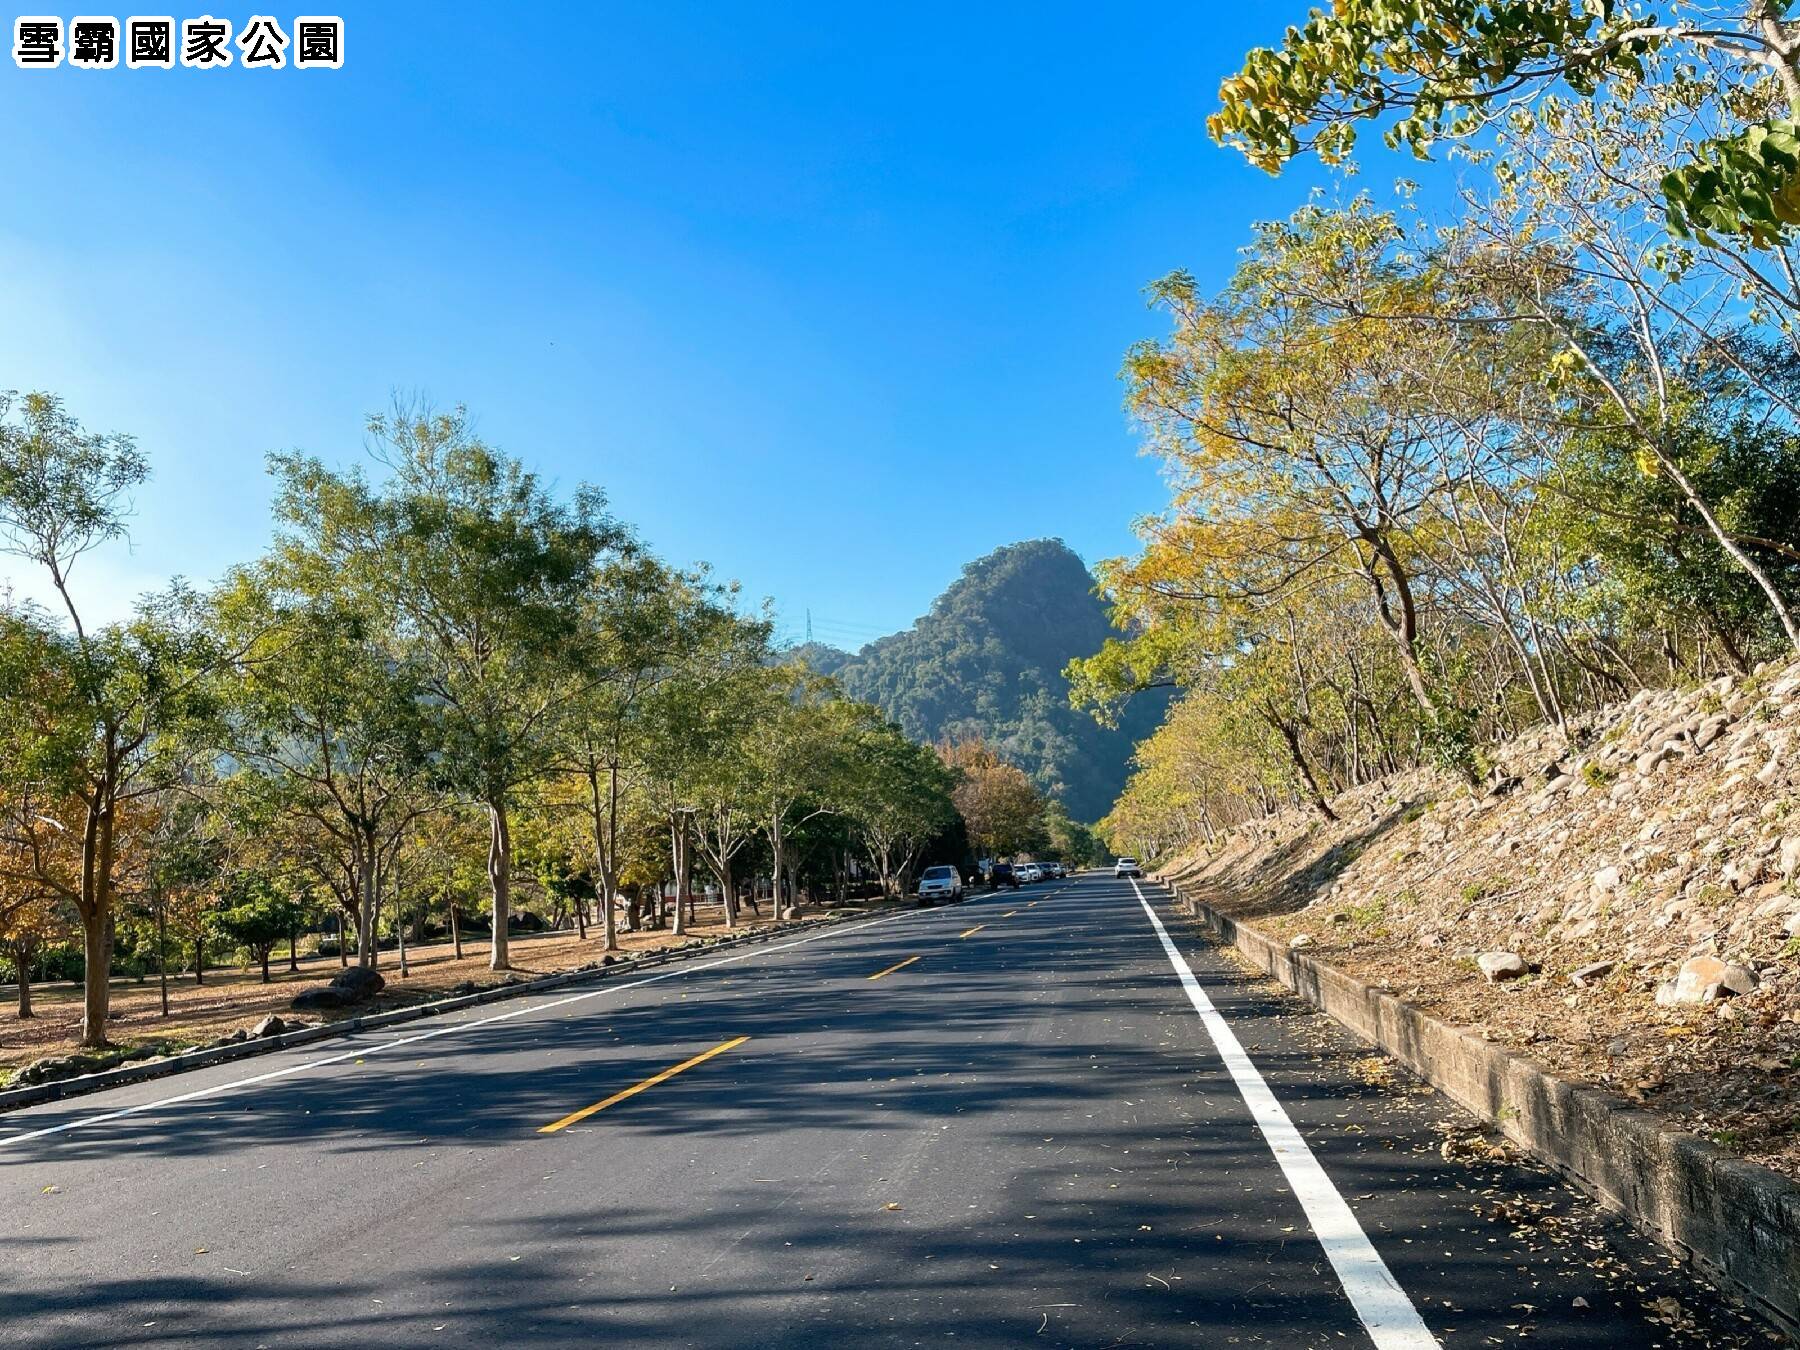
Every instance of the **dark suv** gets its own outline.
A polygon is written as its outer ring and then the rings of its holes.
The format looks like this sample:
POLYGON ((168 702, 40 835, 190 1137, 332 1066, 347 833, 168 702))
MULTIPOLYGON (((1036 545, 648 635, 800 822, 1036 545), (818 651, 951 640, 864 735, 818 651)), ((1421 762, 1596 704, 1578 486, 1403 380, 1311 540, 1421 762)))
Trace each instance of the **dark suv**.
POLYGON ((997 890, 1004 886, 1018 890, 1020 883, 1010 863, 998 862, 993 865, 989 874, 989 890, 997 890))

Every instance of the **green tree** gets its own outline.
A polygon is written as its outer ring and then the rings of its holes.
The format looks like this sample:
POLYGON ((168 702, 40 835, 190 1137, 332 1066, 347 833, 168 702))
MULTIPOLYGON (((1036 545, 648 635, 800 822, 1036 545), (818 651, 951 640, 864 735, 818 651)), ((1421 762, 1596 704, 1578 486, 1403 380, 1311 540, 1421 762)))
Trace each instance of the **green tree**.
POLYGON ((147 477, 148 464, 129 437, 86 432, 53 395, 0 396, 0 549, 42 568, 62 605, 61 619, 22 606, 0 610, 0 775, 79 802, 80 869, 72 882, 47 873, 37 877, 75 907, 82 928, 85 971, 83 1045, 105 1046, 120 861, 118 847, 122 812, 176 778, 198 749, 190 732, 210 715, 209 677, 222 660, 191 595, 179 588, 142 600, 130 620, 96 627, 85 622, 72 582, 72 569, 93 549, 124 536, 132 492, 147 477))
MULTIPOLYGON (((378 963, 377 923, 383 898, 384 864, 416 817, 435 804, 429 783, 433 729, 423 668, 415 653, 402 649, 377 598, 357 571, 334 568, 322 517, 294 515, 267 559, 233 573, 216 600, 219 626, 242 655, 230 691, 222 741, 239 770, 230 786, 241 810, 257 815, 266 827, 283 816, 307 836, 309 853, 358 929, 358 964, 371 968, 378 963)), ((279 486, 284 501, 302 489, 286 475, 279 486)), ((284 476, 298 466, 281 465, 284 476)))
POLYGON ((1139 343, 1126 358, 1127 397, 1176 484, 1171 517, 1150 523, 1144 553, 1128 567, 1113 567, 1108 583, 1204 611, 1209 626, 1274 633, 1287 624, 1296 596, 1348 580, 1360 589, 1401 670, 1441 759, 1473 780, 1466 712, 1431 667, 1425 630, 1430 536, 1419 529, 1443 483, 1480 439, 1471 436, 1456 400, 1484 337, 1479 329, 1452 347, 1428 321, 1443 308, 1446 278, 1406 251, 1400 222, 1359 199, 1344 211, 1306 206, 1289 221, 1262 224, 1228 288, 1208 302, 1187 273, 1173 274, 1151 290, 1174 324, 1169 339, 1139 343))
POLYGON ((796 834, 808 822, 839 808, 845 788, 844 767, 847 724, 853 716, 837 696, 837 685, 799 666, 770 667, 754 693, 754 713, 742 744, 748 775, 747 799, 771 852, 775 912, 782 918, 790 913, 783 901, 784 882, 791 907, 800 904, 799 875, 800 854, 795 850, 796 834))
POLYGON ((756 718, 771 711, 762 696, 767 684, 767 624, 743 620, 725 603, 730 595, 689 581, 675 592, 675 641, 667 651, 667 671, 644 700, 633 751, 633 770, 643 795, 666 823, 676 895, 675 932, 685 933, 697 827, 708 821, 722 883, 729 885, 730 861, 745 819, 755 819, 748 735, 756 726, 756 718))
POLYGON ((313 459, 278 457, 278 516, 292 531, 325 544, 324 559, 394 612, 397 655, 417 666, 435 719, 434 763, 439 782, 483 806, 489 820, 488 871, 493 929, 490 965, 506 970, 513 858, 510 816, 522 793, 547 779, 558 762, 557 722, 583 678, 580 645, 582 604, 601 561, 631 545, 625 531, 606 514, 600 493, 585 486, 562 502, 519 461, 488 446, 475 435, 462 408, 446 412, 401 407, 369 420, 369 442, 390 475, 378 489, 361 474, 335 474, 313 459))
POLYGON ((225 940, 248 951, 260 967, 262 983, 270 983, 270 955, 277 945, 287 940, 305 916, 305 903, 271 877, 256 871, 244 869, 237 871, 229 878, 213 921, 215 930, 225 940))
POLYGON ((955 819, 954 777, 937 753, 908 739, 898 727, 881 719, 876 709, 851 706, 862 725, 854 730, 849 748, 844 811, 857 832, 880 879, 884 896, 895 895, 924 847, 955 819))

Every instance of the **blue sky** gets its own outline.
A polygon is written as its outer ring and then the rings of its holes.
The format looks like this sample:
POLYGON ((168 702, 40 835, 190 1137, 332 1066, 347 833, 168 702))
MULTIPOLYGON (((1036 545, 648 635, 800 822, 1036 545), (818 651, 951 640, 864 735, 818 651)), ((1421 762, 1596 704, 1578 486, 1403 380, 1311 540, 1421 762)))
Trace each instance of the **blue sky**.
POLYGON ((1209 143, 1202 127, 1221 73, 1305 12, 1301 1, 1226 7, 700 5, 348 5, 342 72, 0 71, 0 387, 54 389, 91 427, 134 432, 157 466, 133 527, 133 546, 92 561, 82 582, 103 607, 176 573, 206 580, 268 539, 265 452, 294 446, 346 464, 361 455, 361 419, 400 389, 471 406, 485 435, 565 484, 589 480, 671 561, 708 560, 798 630, 810 608, 817 635, 849 645, 909 624, 968 559, 1017 539, 1058 535, 1090 561, 1131 548, 1130 521, 1164 500, 1154 463, 1138 456, 1115 374, 1127 344, 1159 329, 1140 288, 1176 266, 1222 281, 1252 219, 1286 213, 1318 178, 1310 169, 1274 181, 1209 143))

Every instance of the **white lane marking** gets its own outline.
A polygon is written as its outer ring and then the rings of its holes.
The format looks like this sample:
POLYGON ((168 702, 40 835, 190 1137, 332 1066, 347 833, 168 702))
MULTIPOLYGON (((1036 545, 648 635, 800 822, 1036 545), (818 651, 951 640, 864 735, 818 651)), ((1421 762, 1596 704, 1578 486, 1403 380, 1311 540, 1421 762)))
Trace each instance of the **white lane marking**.
POLYGON ((462 1031, 488 1026, 609 994, 616 994, 682 975, 694 974, 759 956, 784 951, 826 938, 864 930, 902 918, 920 917, 930 911, 903 911, 862 922, 833 928, 803 938, 657 974, 623 984, 604 984, 593 990, 527 1005, 499 1015, 464 1021, 306 1061, 297 1064, 126 1107, 82 1117, 39 1129, 0 1136, 0 1150, 6 1146, 212 1096, 240 1087, 255 1085, 360 1057, 377 1054, 462 1031))
POLYGON ((1442 1350, 1405 1291, 1401 1288, 1222 1015, 1215 1008, 1134 879, 1132 886, 1185 990, 1302 1208, 1345 1292, 1378 1350, 1442 1350))

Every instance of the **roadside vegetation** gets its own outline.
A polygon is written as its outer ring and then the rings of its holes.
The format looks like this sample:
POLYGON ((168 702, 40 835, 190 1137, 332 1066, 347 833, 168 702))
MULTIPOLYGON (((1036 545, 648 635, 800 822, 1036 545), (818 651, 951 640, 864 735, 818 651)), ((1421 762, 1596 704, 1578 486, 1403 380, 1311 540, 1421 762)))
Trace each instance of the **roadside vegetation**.
POLYGON ((1296 802, 1330 825, 1337 794, 1420 765, 1443 768, 1477 791, 1499 784, 1493 748, 1540 724, 1577 748, 1583 716, 1649 686, 1702 681, 1800 651, 1800 292, 1794 255, 1800 31, 1776 6, 1674 6, 1658 20, 1629 5, 1380 3, 1324 8, 1225 83, 1213 134, 1273 172, 1301 153, 1345 161, 1359 126, 1374 124, 1395 144, 1445 159, 1428 212, 1413 187, 1313 201, 1288 219, 1258 224, 1228 285, 1214 294, 1180 271, 1150 288, 1169 331, 1132 349, 1123 366, 1129 405, 1174 485, 1168 510, 1142 523, 1143 550, 1100 569, 1124 636, 1069 668, 1077 702, 1110 712, 1147 688, 1181 691, 1102 828, 1113 848, 1166 857, 1296 802))
MULTIPOLYGON (((32 981, 82 980, 81 1045, 108 1045, 115 982, 185 970, 190 994, 223 962, 270 982, 302 951, 367 971, 433 942, 453 964, 474 944, 494 972, 514 968, 513 934, 562 928, 595 954, 617 952, 649 933, 683 940, 705 907, 708 930, 795 917, 804 904, 905 893, 923 861, 974 865, 967 810, 986 849, 1095 847, 1016 770, 979 744, 928 747, 770 644, 770 622, 704 569, 676 569, 653 557, 592 487, 557 495, 521 460, 483 442, 462 410, 401 406, 368 422, 365 466, 341 470, 301 453, 271 456, 276 531, 268 549, 205 591, 178 583, 141 599, 127 619, 98 623, 83 596, 84 559, 121 536, 150 465, 129 436, 90 431, 52 394, 0 397, 0 549, 40 578, 52 607, 9 596, 0 607, 0 979, 16 984, 19 1018, 33 1017, 32 981)), ((133 1033, 145 1031, 144 999, 135 998, 133 1033)))
POLYGON ((1318 8, 1224 83, 1212 133, 1273 173, 1301 154, 1348 166, 1359 129, 1443 162, 1388 195, 1344 189, 1253 229, 1231 277, 1216 293, 1179 271, 1149 289, 1168 330, 1126 355, 1127 402, 1173 485, 1167 510, 1141 524, 1141 551, 1100 569, 1122 636, 1069 668, 1075 702, 1108 715, 1149 688, 1177 693, 1100 830, 1208 903, 1342 969, 1795 1176, 1800 1046, 1800 276, 1793 243, 1800 220, 1800 28, 1783 4, 1570 5, 1534 0, 1339 3, 1318 8))

